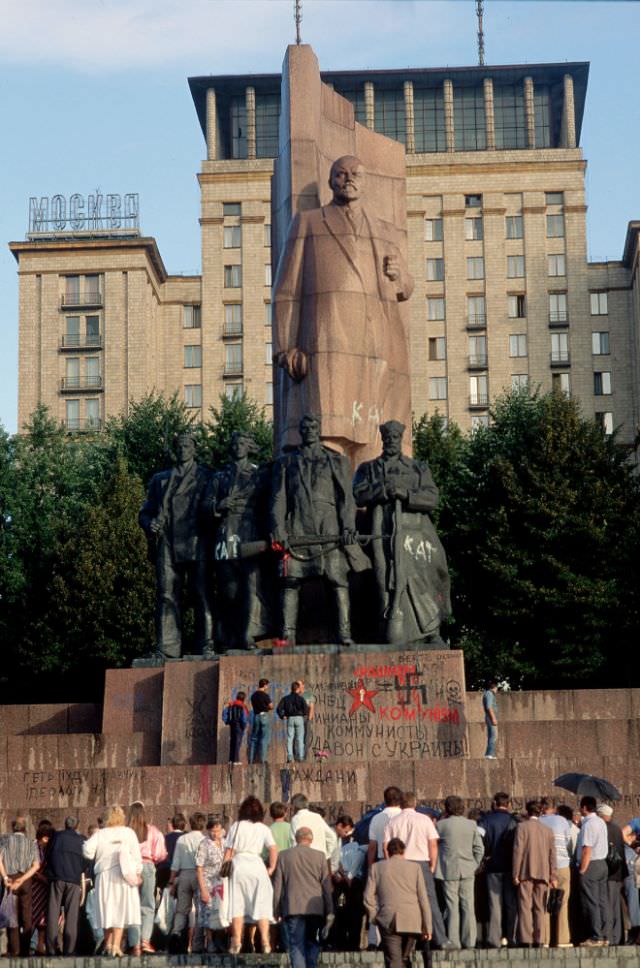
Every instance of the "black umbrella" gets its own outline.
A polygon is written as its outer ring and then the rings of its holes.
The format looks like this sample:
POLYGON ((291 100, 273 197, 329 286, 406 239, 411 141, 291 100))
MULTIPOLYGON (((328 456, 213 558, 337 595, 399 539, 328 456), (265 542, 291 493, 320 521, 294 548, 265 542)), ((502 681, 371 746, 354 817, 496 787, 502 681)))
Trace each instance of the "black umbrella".
POLYGON ((604 779, 592 775, 580 773, 565 773, 553 780, 554 785, 574 793, 578 796, 591 796, 600 800, 621 800, 621 794, 611 783, 604 779))

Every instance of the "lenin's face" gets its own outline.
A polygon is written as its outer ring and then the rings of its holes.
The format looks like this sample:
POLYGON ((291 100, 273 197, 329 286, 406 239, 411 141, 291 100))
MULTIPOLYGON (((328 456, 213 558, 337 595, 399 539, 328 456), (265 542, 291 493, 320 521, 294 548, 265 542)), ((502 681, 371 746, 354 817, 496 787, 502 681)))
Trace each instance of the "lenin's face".
POLYGON ((359 199, 362 195, 365 179, 364 169, 360 161, 354 157, 344 157, 336 161, 332 167, 329 182, 336 201, 342 204, 348 204, 359 199))

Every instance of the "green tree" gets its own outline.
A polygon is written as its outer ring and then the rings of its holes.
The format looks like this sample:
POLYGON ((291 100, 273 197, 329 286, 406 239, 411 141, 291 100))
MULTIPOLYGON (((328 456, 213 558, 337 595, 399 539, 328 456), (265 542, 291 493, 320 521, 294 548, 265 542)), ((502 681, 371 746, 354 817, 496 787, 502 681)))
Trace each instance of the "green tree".
POLYGON ((616 678, 631 630, 621 618, 629 604, 621 598, 620 557, 625 555, 627 523, 640 509, 638 486, 624 450, 592 421, 582 418, 578 404, 561 394, 533 395, 518 391, 499 400, 492 411, 492 424, 467 438, 463 459, 451 480, 441 518, 443 537, 452 567, 457 643, 467 645, 472 677, 497 671, 529 684, 549 686, 616 678))
POLYGON ((66 592, 67 627, 73 630, 74 650, 60 659, 60 668, 64 671, 77 661, 86 671, 130 664, 133 658, 147 651, 153 642, 154 584, 153 569, 147 557, 146 539, 138 523, 138 513, 144 498, 144 489, 139 478, 129 472, 124 457, 119 457, 105 485, 100 499, 88 512, 84 523, 68 551, 73 561, 73 567, 60 593, 66 592))
POLYGON ((454 423, 448 424, 441 415, 437 414, 428 417, 424 415, 413 423, 413 446, 415 459, 427 462, 440 492, 440 506, 447 504, 450 483, 459 469, 464 454, 465 439, 458 425, 454 423))
POLYGON ((153 391, 138 401, 130 401, 128 413, 108 419, 105 426, 106 437, 112 449, 112 455, 121 454, 125 457, 129 471, 140 478, 146 487, 153 474, 170 466, 174 458, 173 443, 175 435, 188 431, 194 432, 194 416, 175 393, 170 398, 153 391))
POLYGON ((234 431, 245 431, 251 433, 258 446, 258 452, 253 458, 257 461, 269 461, 273 456, 273 428, 264 411, 255 401, 242 395, 231 399, 221 395, 219 407, 210 407, 210 418, 201 426, 196 429, 196 434, 200 459, 214 469, 218 469, 231 459, 231 439, 234 431))

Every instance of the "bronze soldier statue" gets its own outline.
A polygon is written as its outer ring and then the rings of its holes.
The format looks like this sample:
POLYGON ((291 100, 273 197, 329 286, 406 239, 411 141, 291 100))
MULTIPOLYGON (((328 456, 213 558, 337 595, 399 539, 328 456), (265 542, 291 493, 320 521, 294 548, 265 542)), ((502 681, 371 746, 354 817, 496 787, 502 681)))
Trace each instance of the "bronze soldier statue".
POLYGON ((351 472, 349 459, 320 443, 320 417, 307 413, 300 421, 299 430, 302 443, 275 461, 272 474, 270 517, 273 542, 284 550, 280 577, 282 620, 282 638, 295 645, 300 584, 306 579, 319 576, 324 577, 334 590, 338 617, 338 643, 352 645, 348 578, 351 570, 361 570, 369 566, 361 547, 349 543, 355 532, 355 505, 351 488, 351 472))
POLYGON ((146 501, 139 514, 139 522, 147 536, 150 558, 156 569, 156 644, 158 660, 182 657, 182 622, 186 581, 190 587, 194 604, 196 654, 211 655, 213 650, 212 615, 210 598, 211 546, 204 517, 204 502, 211 473, 195 461, 195 440, 190 434, 179 434, 175 440, 177 462, 173 468, 154 475, 150 482, 146 501))
POLYGON ((374 537, 369 545, 379 598, 382 641, 395 644, 423 641, 431 648, 447 648, 440 636, 440 625, 450 614, 450 587, 446 556, 431 519, 431 513, 438 505, 438 491, 427 464, 402 455, 402 441, 405 425, 393 419, 380 426, 383 445, 381 457, 361 464, 357 469, 353 484, 353 491, 356 503, 367 511, 367 529, 374 537))
POLYGON ((229 648, 254 649, 256 638, 265 637, 270 633, 266 564, 262 557, 240 557, 240 545, 262 539, 268 534, 267 505, 269 482, 269 468, 253 463, 249 456, 257 451, 257 446, 250 434, 237 430, 232 436, 232 461, 212 477, 208 505, 217 522, 214 549, 214 563, 218 603, 216 627, 216 646, 219 652, 229 648))

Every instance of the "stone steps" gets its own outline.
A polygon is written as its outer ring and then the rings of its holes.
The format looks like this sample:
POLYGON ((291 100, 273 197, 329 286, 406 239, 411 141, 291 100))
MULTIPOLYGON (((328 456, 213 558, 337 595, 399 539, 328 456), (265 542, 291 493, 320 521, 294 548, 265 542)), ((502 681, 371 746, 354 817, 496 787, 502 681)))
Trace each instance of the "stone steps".
MULTIPOLYGON (((640 949, 636 946, 595 949, 514 949, 488 950, 480 949, 460 951, 453 953, 433 952, 432 956, 434 968, 457 968, 462 965, 472 968, 477 965, 488 968, 493 965, 509 968, 531 968, 533 964, 550 965, 556 968, 635 968, 640 962, 640 949)), ((134 957, 125 956, 120 959, 96 957, 54 958, 43 957, 17 958, 6 958, 2 960, 6 968, 101 968, 116 964, 126 968, 196 968, 203 966, 219 968, 288 968, 290 962, 285 954, 202 955, 169 956, 158 954, 152 956, 134 957)), ((327 966, 365 966, 369 968, 383 968, 384 962, 382 952, 322 952, 319 961, 320 968, 327 966)), ((412 957, 413 968, 423 968, 423 957, 419 954, 412 957)))

